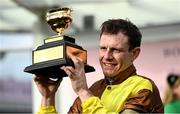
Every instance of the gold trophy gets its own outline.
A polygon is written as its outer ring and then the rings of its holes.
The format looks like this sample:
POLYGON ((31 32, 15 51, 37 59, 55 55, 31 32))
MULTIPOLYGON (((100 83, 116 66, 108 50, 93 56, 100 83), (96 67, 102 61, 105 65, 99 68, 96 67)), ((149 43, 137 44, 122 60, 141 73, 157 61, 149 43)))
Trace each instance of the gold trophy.
POLYGON ((72 21, 72 17, 71 14, 72 10, 69 8, 65 7, 63 8, 53 9, 47 12, 47 14, 46 18, 47 22, 51 27, 52 29, 58 33, 58 35, 50 37, 44 40, 44 44, 40 46, 36 47, 38 48, 32 52, 32 65, 26 67, 23 71, 34 74, 39 74, 52 78, 61 78, 67 76, 67 75, 64 71, 59 68, 62 66, 71 66, 75 67, 72 61, 68 56, 68 52, 69 53, 82 59, 83 63, 85 64, 85 68, 84 68, 86 73, 95 71, 94 67, 91 66, 87 64, 87 51, 82 48, 82 47, 77 45, 74 38, 64 35, 63 34, 64 30, 70 25, 72 21))

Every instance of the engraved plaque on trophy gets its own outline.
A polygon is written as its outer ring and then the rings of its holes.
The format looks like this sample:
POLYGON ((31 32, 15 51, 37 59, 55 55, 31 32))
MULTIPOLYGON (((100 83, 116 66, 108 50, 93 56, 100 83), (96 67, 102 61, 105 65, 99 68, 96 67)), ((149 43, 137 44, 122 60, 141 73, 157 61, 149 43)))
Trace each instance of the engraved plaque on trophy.
POLYGON ((68 28, 72 21, 72 17, 71 14, 72 10, 70 8, 64 7, 65 8, 60 8, 51 10, 47 12, 46 20, 53 30, 57 32, 57 35, 55 36, 50 37, 44 40, 44 44, 40 46, 36 47, 38 48, 32 52, 32 65, 26 67, 23 71, 34 74, 41 74, 41 75, 53 78, 61 78, 67 76, 67 75, 64 71, 59 68, 62 66, 74 66, 72 60, 68 57, 68 53, 70 53, 75 56, 81 58, 84 64, 85 68, 84 68, 86 73, 95 71, 94 67, 91 66, 87 64, 87 51, 80 46, 75 43, 75 39, 66 35, 63 35, 64 30, 68 28))

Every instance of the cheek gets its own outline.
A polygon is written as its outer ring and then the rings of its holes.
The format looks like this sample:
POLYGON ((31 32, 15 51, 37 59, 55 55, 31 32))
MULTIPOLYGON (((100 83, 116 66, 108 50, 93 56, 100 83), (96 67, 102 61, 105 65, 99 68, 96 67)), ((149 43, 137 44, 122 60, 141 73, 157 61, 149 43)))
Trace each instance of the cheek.
POLYGON ((99 59, 100 61, 103 57, 103 53, 99 51, 99 59))
POLYGON ((128 55, 126 54, 118 54, 120 55, 116 55, 116 57, 115 57, 118 62, 123 63, 121 62, 125 63, 130 60, 128 55))
POLYGON ((124 54, 120 56, 116 59, 117 63, 118 61, 119 67, 123 67, 123 69, 125 69, 131 65, 132 64, 130 56, 126 55, 128 54, 124 54))

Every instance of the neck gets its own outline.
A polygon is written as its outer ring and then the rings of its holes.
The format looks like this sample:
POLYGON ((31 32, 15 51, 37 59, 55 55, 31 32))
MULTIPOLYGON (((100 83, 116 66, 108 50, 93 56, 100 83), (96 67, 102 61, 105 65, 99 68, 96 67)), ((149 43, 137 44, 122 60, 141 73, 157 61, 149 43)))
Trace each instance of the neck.
POLYGON ((127 78, 131 76, 136 75, 136 70, 134 66, 135 65, 132 65, 128 67, 128 68, 121 72, 117 75, 113 77, 111 77, 105 76, 106 83, 109 85, 119 84, 120 83, 127 79, 127 78))

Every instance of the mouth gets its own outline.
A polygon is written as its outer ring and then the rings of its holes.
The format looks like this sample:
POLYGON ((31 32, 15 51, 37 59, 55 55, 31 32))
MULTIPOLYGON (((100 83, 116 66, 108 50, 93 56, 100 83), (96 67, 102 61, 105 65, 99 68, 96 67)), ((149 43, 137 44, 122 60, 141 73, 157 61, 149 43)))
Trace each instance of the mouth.
POLYGON ((103 63, 104 68, 112 69, 113 68, 117 65, 113 63, 103 63))

